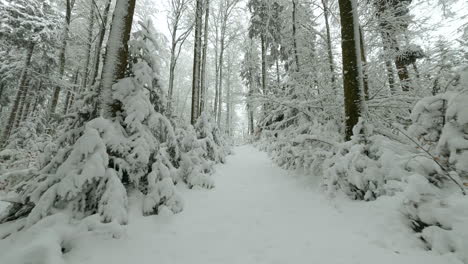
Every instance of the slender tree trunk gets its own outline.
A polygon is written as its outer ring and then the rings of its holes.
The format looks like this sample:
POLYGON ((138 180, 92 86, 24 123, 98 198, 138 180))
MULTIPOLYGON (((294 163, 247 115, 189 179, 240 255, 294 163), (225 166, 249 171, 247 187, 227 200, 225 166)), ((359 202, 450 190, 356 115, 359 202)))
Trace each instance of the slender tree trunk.
POLYGON ((275 61, 276 70, 277 84, 277 85, 279 89, 281 85, 279 84, 281 83, 280 76, 279 61, 279 59, 277 55, 275 61))
POLYGON ((91 0, 89 19, 88 32, 87 30, 88 36, 86 46, 86 58, 84 66, 84 72, 83 76, 82 89, 86 88, 87 87, 90 70, 89 67, 90 67, 91 55, 92 41, 93 37, 94 19, 95 19, 94 10, 93 0, 91 0))
POLYGON ((18 128, 20 126, 25 109, 27 95, 29 91, 30 81, 32 80, 28 79, 26 82, 20 97, 20 103, 18 107, 18 112, 16 117, 15 120, 13 128, 14 129, 18 128))
MULTIPOLYGON (((25 101, 24 106, 22 112, 21 122, 25 122, 28 117, 30 113, 30 110, 32 98, 34 94, 34 92, 29 89, 25 96, 25 101)), ((38 87, 38 85, 36 85, 36 90, 38 87)))
POLYGON ((267 72, 266 51, 266 38, 262 32, 261 37, 261 51, 262 69, 262 90, 263 94, 266 94, 267 92, 267 75, 266 77, 267 72))
POLYGON ((364 96, 365 100, 368 100, 369 98, 369 88, 368 79, 367 66, 367 62, 365 50, 365 45, 363 32, 361 26, 359 26, 360 49, 361 56, 362 70, 363 78, 363 82, 364 96))
MULTIPOLYGON (((102 115, 106 118, 114 117, 116 112, 120 109, 120 105, 112 100, 112 93, 111 89, 113 84, 118 80, 124 78, 127 65, 128 53, 128 40, 129 40, 136 0, 117 0, 114 12, 108 41, 106 54, 104 62, 100 91, 100 107, 103 111, 102 115)), ((82 81, 86 82, 85 75, 82 81)))
POLYGON ((208 41, 209 19, 209 7, 210 3, 209 0, 205 0, 205 12, 204 31, 203 52, 202 56, 201 75, 201 79, 200 100, 200 114, 205 110, 206 90, 206 79, 207 69, 206 71, 207 65, 206 66, 207 60, 207 51, 208 41))
MULTIPOLYGON (((65 19, 64 34, 62 42, 62 44, 59 56, 59 78, 63 78, 65 67, 66 58, 65 57, 66 53, 66 49, 69 31, 69 28, 71 20, 71 14, 72 10, 75 0, 66 0, 66 10, 65 19)), ((50 114, 54 114, 55 112, 59 97, 61 89, 61 85, 56 85, 58 86, 55 86, 52 98, 50 109, 50 114)))
POLYGON ((202 19, 202 0, 197 0, 196 5, 195 23, 194 58, 193 67, 192 90, 192 96, 191 119, 191 124, 194 125, 198 119, 199 109, 200 82, 200 78, 201 52, 201 41, 202 19))
POLYGON ((108 20, 109 13, 112 0, 108 0, 108 1, 104 9, 101 24, 99 35, 99 40, 96 44, 95 50, 94 67, 92 78, 91 77, 92 83, 90 84, 94 85, 98 79, 100 63, 101 61, 101 55, 102 47, 106 31, 108 20))
POLYGON ((228 56, 227 74, 226 101, 226 132, 228 136, 231 136, 231 71, 232 67, 231 62, 231 58, 232 57, 228 56))
POLYGON ((299 56, 298 57, 297 42, 296 23, 296 0, 292 0, 293 5, 292 18, 293 22, 292 20, 293 41, 293 44, 295 60, 296 67, 296 71, 300 71, 299 56))
POLYGON ((217 122, 219 126, 221 123, 222 104, 223 84, 223 60, 225 45, 225 33, 222 27, 221 32, 220 52, 219 59, 219 77, 218 98, 218 103, 217 122))
POLYGON ((358 122, 362 109, 362 103, 361 93, 363 85, 362 80, 362 69, 360 53, 359 28, 358 27, 359 23, 358 20, 355 0, 339 0, 339 4, 341 23, 342 51, 343 67, 344 98, 345 112, 345 136, 346 140, 350 140, 353 133, 353 128, 358 122))
POLYGON ((324 11, 324 17, 326 29, 327 43, 327 48, 329 64, 330 71, 331 75, 331 80, 332 86, 335 90, 336 86, 336 81, 334 61, 333 53, 332 48, 332 42, 330 26, 329 21, 329 15, 328 0, 322 0, 322 3, 324 11))
POLYGON ((218 80, 219 72, 219 62, 218 64, 219 58, 219 50, 218 52, 219 45, 218 47, 219 39, 219 31, 218 26, 216 26, 215 33, 215 94, 213 110, 213 114, 215 118, 216 121, 217 117, 218 99, 219 95, 219 78, 218 80))
POLYGON ((21 97, 26 88, 27 81, 28 77, 28 69, 30 66, 33 53, 35 44, 34 43, 30 43, 27 48, 25 58, 23 69, 21 74, 17 91, 8 120, 4 129, 2 137, 0 141, 0 147, 2 147, 7 141, 14 126, 17 117, 17 113, 19 109, 21 97))
POLYGON ((68 113, 68 111, 71 107, 72 101, 72 97, 76 90, 76 86, 78 81, 79 69, 77 69, 74 76, 73 83, 74 85, 71 92, 69 89, 67 92, 64 109, 63 112, 64 115, 68 113))
POLYGON ((176 41, 175 43, 176 34, 175 36, 176 29, 173 29, 172 38, 171 53, 170 57, 169 74, 168 98, 168 105, 167 107, 170 112, 172 112, 172 101, 173 97, 174 81, 175 77, 176 57, 175 53, 176 51, 176 41))

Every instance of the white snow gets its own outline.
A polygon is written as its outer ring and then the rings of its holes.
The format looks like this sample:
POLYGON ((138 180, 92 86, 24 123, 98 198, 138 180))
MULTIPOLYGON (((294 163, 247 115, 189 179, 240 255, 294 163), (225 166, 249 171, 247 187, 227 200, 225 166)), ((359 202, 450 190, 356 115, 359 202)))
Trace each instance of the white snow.
POLYGON ((337 197, 332 200, 311 185, 312 179, 282 170, 272 163, 265 153, 259 151, 250 146, 243 146, 235 149, 235 155, 227 157, 227 164, 217 166, 217 172, 213 175, 217 186, 211 190, 197 188, 190 190, 178 185, 185 198, 185 210, 174 216, 170 210, 161 210, 160 214, 147 217, 142 216, 140 197, 130 195, 129 224, 116 231, 112 224, 89 228, 86 232, 82 227, 73 235, 66 234, 66 253, 60 258, 49 254, 60 254, 60 250, 40 251, 40 247, 53 249, 52 245, 41 245, 40 241, 47 243, 58 239, 28 240, 42 236, 27 236, 27 231, 0 241, 0 263, 39 263, 99 264, 106 263, 121 264, 136 263, 180 264, 187 263, 195 264, 266 263, 308 263, 327 264, 331 263, 364 264, 406 263, 410 264, 461 263, 450 253, 442 255, 424 250, 423 245, 407 226, 405 218, 399 211, 402 201, 395 197, 382 197, 372 202, 355 202, 343 197, 337 197))

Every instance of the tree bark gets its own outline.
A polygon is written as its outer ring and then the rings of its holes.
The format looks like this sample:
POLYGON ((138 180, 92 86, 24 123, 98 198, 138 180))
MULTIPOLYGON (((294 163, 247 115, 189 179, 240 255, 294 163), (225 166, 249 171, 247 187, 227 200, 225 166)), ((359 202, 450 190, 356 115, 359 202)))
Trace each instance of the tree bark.
POLYGON ((21 97, 24 92, 25 91, 28 77, 28 70, 31 64, 32 57, 34 49, 35 43, 29 43, 26 52, 23 69, 21 74, 17 91, 15 98, 8 120, 4 129, 2 137, 0 141, 0 148, 6 143, 15 124, 16 117, 18 119, 17 113, 19 109, 21 97))
POLYGON ((101 24, 99 35, 99 40, 97 44, 96 42, 95 52, 94 67, 93 74, 91 79, 92 81, 92 85, 94 85, 98 79, 100 62, 101 62, 101 52, 104 39, 105 36, 109 13, 112 0, 108 0, 108 1, 104 9, 101 24))
POLYGON ((294 55, 295 57, 296 71, 300 71, 299 57, 298 55, 297 44, 296 25, 296 0, 292 0, 293 5, 292 16, 292 23, 293 41, 294 55))
POLYGON ((357 14, 355 0, 339 0, 339 4, 341 23, 342 52, 343 68, 344 97, 345 113, 345 136, 346 140, 350 140, 353 134, 352 129, 358 122, 362 109, 362 103, 361 93, 363 84, 362 81, 362 68, 360 54, 359 28, 358 27, 359 24, 357 14))
POLYGON ((361 56, 362 70, 363 78, 363 82, 364 96, 365 100, 368 100, 369 98, 369 86, 368 81, 367 66, 367 62, 365 50, 365 45, 363 32, 361 26, 359 26, 360 49, 361 56))
MULTIPOLYGON (((71 14, 73 6, 74 6, 75 0, 66 0, 66 6, 65 21, 64 34, 62 42, 62 44, 59 56, 59 76, 62 80, 64 74, 66 58, 65 57, 66 53, 66 49, 69 31, 69 28, 71 20, 71 14)), ((54 114, 55 112, 58 101, 60 94, 61 89, 61 85, 56 85, 58 86, 55 86, 53 94, 50 109, 50 113, 48 114, 54 114)))
MULTIPOLYGON (((124 78, 127 66, 128 52, 128 43, 130 36, 136 0, 117 0, 114 12, 110 31, 108 41, 106 54, 103 67, 101 87, 99 92, 101 98, 100 103, 100 107, 103 111, 102 115, 106 118, 114 117, 116 112, 120 109, 120 104, 116 103, 112 98, 112 85, 118 80, 124 78)), ((86 83, 85 76, 82 81, 86 83)))
POLYGON ((266 38, 262 32, 261 37, 261 51, 262 69, 262 90, 263 94, 266 94, 267 92, 267 75, 266 77, 267 72, 266 51, 266 38))
POLYGON ((91 1, 90 7, 89 20, 88 31, 87 29, 88 36, 86 46, 86 58, 84 66, 84 72, 83 76, 82 89, 86 89, 90 71, 91 51, 92 41, 93 37, 94 19, 94 9, 93 0, 89 0, 91 1))
POLYGON ((199 106, 200 84, 200 68, 201 62, 200 64, 201 56, 201 40, 202 18, 202 0, 197 0, 196 4, 195 25, 195 29, 194 52, 193 68, 192 81, 192 96, 191 119, 191 124, 194 125, 198 119, 199 111, 199 106))
POLYGON ((200 87, 201 85, 200 94, 200 114, 205 110, 206 90, 206 76, 207 72, 206 68, 207 56, 208 36, 209 24, 209 7, 210 3, 209 0, 205 0, 205 11, 204 32, 204 39, 203 44, 201 72, 201 76, 200 87))
POLYGON ((218 126, 219 126, 221 122, 222 104, 223 84, 223 66, 225 43, 225 27, 224 25, 221 29, 220 49, 219 60, 219 81, 218 86, 219 84, 218 91, 218 105, 217 110, 218 108, 217 116, 217 120, 218 126))
POLYGON ((322 0, 322 3, 324 11, 324 17, 326 30, 327 42, 327 49, 328 55, 329 65, 331 76, 331 83, 333 88, 335 89, 336 87, 336 81, 334 61, 332 46, 331 33, 329 21, 329 15, 328 0, 322 0))

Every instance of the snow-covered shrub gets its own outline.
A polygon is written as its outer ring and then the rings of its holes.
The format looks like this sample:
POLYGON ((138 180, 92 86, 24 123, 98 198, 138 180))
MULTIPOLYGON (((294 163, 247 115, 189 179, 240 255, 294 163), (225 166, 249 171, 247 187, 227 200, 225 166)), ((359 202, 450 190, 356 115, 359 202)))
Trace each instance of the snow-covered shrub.
POLYGON ((205 153, 204 158, 208 159, 217 163, 222 162, 220 163, 225 163, 225 158, 229 151, 225 144, 221 134, 214 120, 207 113, 203 112, 200 116, 195 125, 195 129, 197 134, 198 142, 199 140, 205 153))
POLYGON ((464 262, 468 262, 468 252, 465 251, 468 247, 468 232, 466 228, 468 224, 468 199, 457 190, 453 188, 445 189, 441 189, 435 186, 427 180, 427 178, 419 174, 414 174, 407 178, 407 182, 404 192, 404 200, 402 208, 402 212, 409 220, 409 225, 425 243, 428 249, 441 254, 454 253, 464 262))
POLYGON ((207 153, 203 147, 204 141, 199 141, 195 130, 191 125, 187 125, 184 130, 180 128, 176 131, 180 149, 179 178, 191 188, 195 186, 199 186, 207 188, 214 188, 214 183, 211 177, 213 170, 214 161, 206 159, 207 153))
POLYGON ((353 128, 353 135, 351 140, 340 144, 335 154, 324 162, 324 186, 329 194, 339 190, 343 192, 353 199, 360 200, 373 200, 384 193, 383 185, 385 184, 384 174, 380 171, 381 166, 378 161, 379 157, 378 154, 379 150, 372 138, 372 126, 368 124, 361 119, 359 123, 353 128))
MULTIPOLYGON (((468 262, 468 254, 466 250, 468 246, 468 233, 465 228, 468 223, 468 199, 462 194, 458 188, 463 188, 463 182, 468 182, 468 110, 467 106, 468 96, 468 69, 462 72, 458 84, 449 92, 422 99, 420 104, 418 103, 413 111, 414 115, 425 116, 430 120, 427 109, 420 106, 428 102, 438 102, 444 106, 437 109, 437 117, 442 116, 442 122, 425 122, 426 126, 422 125, 417 118, 415 124, 410 128, 411 133, 417 131, 421 135, 429 135, 433 130, 437 136, 433 138, 433 144, 435 148, 429 149, 433 156, 426 159, 426 164, 421 164, 419 173, 407 178, 408 183, 405 189, 405 200, 401 210, 410 221, 410 226, 426 244, 429 249, 441 254, 454 253, 464 262, 468 262)), ((426 138, 419 137, 420 142, 427 143, 426 138)))

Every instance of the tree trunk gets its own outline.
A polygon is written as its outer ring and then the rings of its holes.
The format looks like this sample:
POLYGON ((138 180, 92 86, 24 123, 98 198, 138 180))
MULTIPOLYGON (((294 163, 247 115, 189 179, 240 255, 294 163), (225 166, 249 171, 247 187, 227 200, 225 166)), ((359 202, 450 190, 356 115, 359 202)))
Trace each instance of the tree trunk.
POLYGON ((23 69, 21 74, 17 91, 9 117, 5 127, 3 133, 2 137, 0 141, 0 147, 2 147, 7 141, 14 126, 16 118, 18 118, 17 113, 19 109, 21 96, 24 92, 26 88, 28 73, 28 69, 30 66, 33 53, 35 44, 33 43, 29 43, 26 52, 23 69))
POLYGON ((358 27, 359 23, 358 20, 355 0, 339 0, 339 4, 341 23, 342 52, 343 68, 344 97, 345 113, 345 136, 346 140, 350 140, 353 133, 353 128, 358 122, 362 109, 362 103, 361 93, 363 85, 362 80, 362 69, 360 53, 359 28, 358 27))
POLYGON ((68 113, 68 111, 71 107, 72 103, 72 97, 76 90, 76 86, 78 82, 79 69, 77 69, 75 74, 74 77, 73 81, 74 87, 73 85, 72 91, 67 91, 66 99, 64 108, 63 113, 64 115, 68 113))
POLYGON ((200 93, 200 114, 205 110, 206 90, 206 76, 207 70, 206 72, 207 52, 208 40, 209 20, 209 4, 210 4, 209 0, 205 0, 205 12, 204 31, 203 52, 202 56, 201 75, 200 88, 201 86, 200 93))
MULTIPOLYGON (((128 53, 128 42, 131 30, 136 0, 117 0, 114 12, 110 31, 108 41, 106 54, 103 67, 101 86, 99 91, 101 99, 100 102, 100 107, 103 111, 102 115, 106 118, 114 117, 116 112, 120 109, 120 105, 115 102, 112 98, 112 85, 118 80, 124 78, 127 65, 128 53)), ((82 81, 86 82, 86 76, 84 76, 82 81)))
POLYGON ((32 80, 28 79, 26 82, 20 97, 20 103, 18 107, 18 111, 17 116, 16 116, 14 125, 12 130, 13 130, 19 127, 21 123, 24 113, 25 109, 24 109, 27 103, 26 104, 27 95, 29 91, 30 81, 32 80))
POLYGON ((218 98, 218 104, 217 111, 218 109, 217 116, 217 120, 218 126, 219 126, 221 122, 222 104, 223 83, 223 60, 225 45, 225 33, 222 27, 221 32, 220 52, 219 59, 219 69, 218 98))
POLYGON ((104 39, 105 36, 109 13, 112 0, 108 0, 108 1, 103 12, 102 21, 99 34, 99 40, 97 44, 96 43, 95 51, 94 66, 93 75, 91 79, 92 81, 93 86, 96 82, 98 78, 100 62, 101 62, 101 52, 104 39))
POLYGON ((231 62, 231 58, 232 57, 228 56, 227 74, 226 101, 226 134, 231 137, 231 77, 231 69, 232 67, 231 62))
MULTIPOLYGON (((30 110, 32 98, 34 94, 34 92, 33 91, 29 91, 29 88, 25 96, 25 102, 23 108, 20 122, 25 122, 28 117, 30 113, 30 110)), ((37 89, 39 85, 36 85, 36 89, 37 89)))
POLYGON ((266 38, 262 32, 261 37, 261 51, 262 69, 262 90, 263 94, 266 94, 267 90, 267 78, 266 74, 267 74, 266 70, 267 66, 266 57, 266 38))
POLYGON ((216 25, 215 30, 215 97, 214 99, 213 114, 216 121, 217 117, 218 100, 219 92, 219 78, 218 80, 219 72, 219 63, 218 65, 219 57, 219 45, 218 47, 219 39, 219 29, 218 25, 216 25))
POLYGON ((322 3, 324 11, 324 17, 326 29, 327 43, 327 49, 328 55, 329 65, 331 76, 331 83, 334 90, 336 87, 336 79, 334 65, 334 61, 332 49, 332 43, 330 27, 329 21, 329 17, 328 0, 322 0, 322 3))
POLYGON ((197 0, 196 4, 195 25, 194 55, 193 69, 192 88, 192 96, 191 119, 191 124, 194 125, 198 119, 199 109, 200 82, 200 69, 201 61, 200 63, 201 57, 201 41, 202 19, 202 0, 197 0))
POLYGON ((369 90, 367 68, 367 62, 365 50, 365 45, 363 32, 361 26, 359 26, 360 49, 361 56, 362 70, 363 78, 363 82, 364 96, 365 100, 368 100, 369 98, 369 90))
POLYGON ((86 58, 84 66, 84 72, 83 76, 82 89, 86 88, 87 87, 87 83, 90 71, 89 69, 90 65, 91 55, 91 49, 93 36, 94 20, 94 10, 93 1, 95 0, 91 0, 90 9, 89 20, 88 33, 87 31, 88 35, 86 46, 86 58))
MULTIPOLYGON (((59 78, 63 78, 65 67, 66 57, 65 59, 67 42, 68 38, 69 28, 71 20, 71 15, 72 9, 74 5, 75 0, 66 0, 66 8, 65 19, 64 34, 62 42, 62 44, 59 56, 59 78)), ((59 97, 61 89, 61 85, 56 85, 58 86, 55 86, 53 94, 50 109, 50 113, 48 114, 54 114, 55 112, 59 97)))
POLYGON ((298 53, 297 46, 296 23, 296 0, 292 0, 293 5, 292 18, 292 22, 293 40, 293 44, 295 60, 296 67, 296 71, 300 71, 300 67, 298 53))

